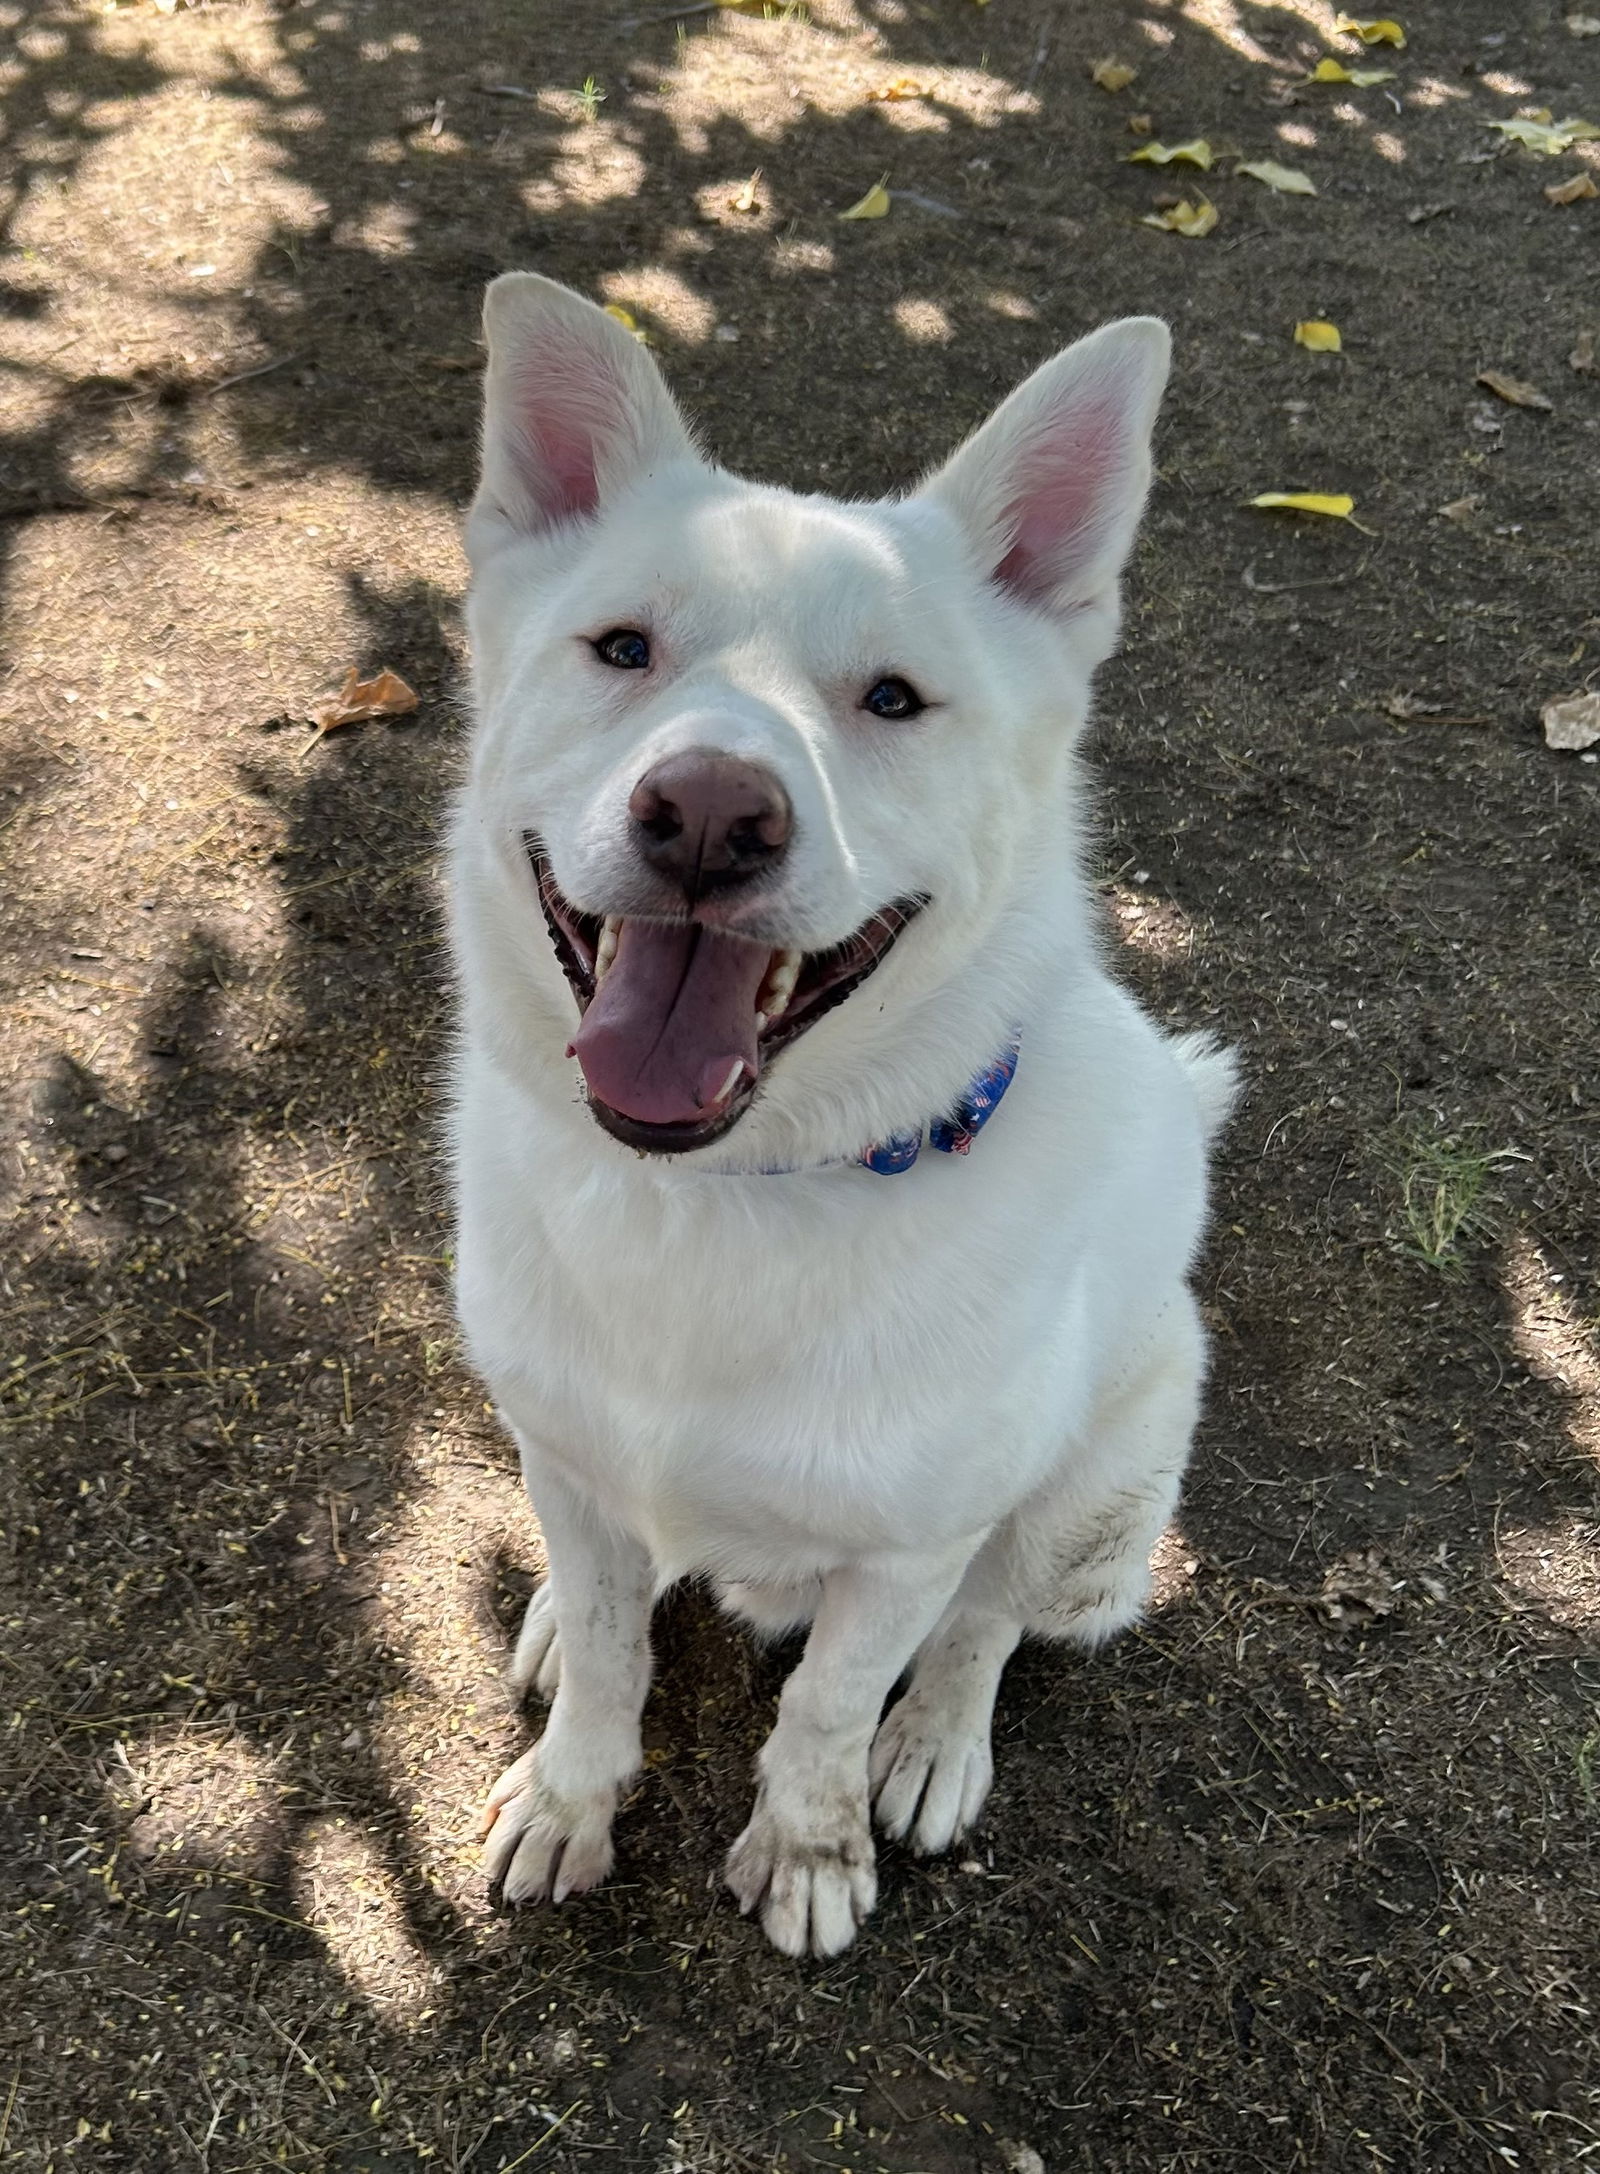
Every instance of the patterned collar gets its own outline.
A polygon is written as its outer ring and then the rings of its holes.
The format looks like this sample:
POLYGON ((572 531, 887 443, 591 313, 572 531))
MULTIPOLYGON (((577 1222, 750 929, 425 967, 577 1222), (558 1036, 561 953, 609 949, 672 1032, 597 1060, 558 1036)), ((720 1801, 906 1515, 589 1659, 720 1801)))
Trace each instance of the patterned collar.
POLYGON ((913 1166, 925 1143, 942 1153, 966 1156, 978 1134, 994 1114, 1014 1078, 1019 1055, 1020 1033, 1017 1029, 999 1056, 979 1073, 959 1097, 948 1114, 934 1118, 925 1128, 899 1133, 869 1146, 855 1160, 859 1166, 881 1176, 899 1175, 913 1166))

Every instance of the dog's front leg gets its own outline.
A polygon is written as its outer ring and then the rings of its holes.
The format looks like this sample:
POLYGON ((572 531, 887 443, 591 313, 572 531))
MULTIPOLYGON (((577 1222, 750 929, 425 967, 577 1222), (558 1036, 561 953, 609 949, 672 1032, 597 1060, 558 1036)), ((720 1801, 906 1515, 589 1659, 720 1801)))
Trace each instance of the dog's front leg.
POLYGON ((758 1758, 759 1791, 751 1820, 731 1851, 725 1876, 744 1913, 759 1908, 767 1936, 787 1954, 833 1955, 848 1946, 877 1896, 868 1796, 868 1751, 886 1698, 955 1591, 981 1535, 944 1554, 875 1559, 828 1573, 803 1658, 783 1688, 777 1724, 758 1758))
POLYGON ((524 1464, 544 1534, 560 1666, 559 1680, 544 1736, 501 1775, 486 1805, 486 1872, 510 1904, 535 1899, 556 1901, 599 1884, 612 1866, 611 1828, 619 1790, 638 1770, 642 1760, 640 1718, 650 1678, 649 1618, 655 1589, 651 1561, 641 1543, 597 1514, 595 1509, 524 1445, 524 1464))

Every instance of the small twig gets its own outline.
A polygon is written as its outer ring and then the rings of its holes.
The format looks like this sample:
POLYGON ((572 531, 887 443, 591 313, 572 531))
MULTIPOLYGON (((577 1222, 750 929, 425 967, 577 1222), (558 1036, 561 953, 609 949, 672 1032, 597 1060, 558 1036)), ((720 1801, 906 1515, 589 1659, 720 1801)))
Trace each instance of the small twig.
POLYGON ((568 2120, 582 2102, 576 2101, 562 2113, 530 2147, 504 2169, 504 2174, 515 2174, 515 2170, 525 2165, 568 2120))
POLYGON ((1032 91, 1049 56, 1050 50, 1050 40, 1047 32, 1040 31, 1033 58, 1020 86, 1022 93, 1026 94, 1032 91))
POLYGON ((301 359, 298 354, 289 354, 226 377, 203 389, 202 397, 211 397, 224 390, 277 370, 301 359))
POLYGON ((1246 566, 1242 578, 1242 585, 1254 594, 1269 595, 1326 587, 1344 586, 1358 578, 1364 571, 1370 557, 1368 553, 1351 571, 1332 577, 1322 577, 1278 583, 1265 583, 1256 579, 1253 562, 1246 566))

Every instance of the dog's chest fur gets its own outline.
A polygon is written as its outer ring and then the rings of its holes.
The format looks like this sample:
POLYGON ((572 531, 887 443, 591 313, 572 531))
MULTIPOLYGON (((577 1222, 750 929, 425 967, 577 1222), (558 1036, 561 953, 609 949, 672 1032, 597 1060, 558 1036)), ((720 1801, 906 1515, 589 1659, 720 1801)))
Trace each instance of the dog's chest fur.
POLYGON ((806 1577, 867 1548, 933 1544, 980 1527, 1049 1470, 1138 1352, 1200 1214, 1198 1131, 1191 1087, 1170 1050, 1111 985, 1100 983, 1074 1021, 1036 1033, 1002 1111, 965 1159, 930 1157, 894 1179, 844 1167, 764 1177, 647 1166, 596 1135, 549 1125, 489 1063, 467 1063, 456 1137, 462 1198, 461 1300, 475 1361, 493 1381, 518 1383, 518 1413, 602 1506, 647 1537, 665 1576, 697 1571, 755 1579, 806 1577), (1150 1254, 1110 1235, 1147 1187, 1153 1196, 1132 1227, 1151 1232, 1150 1254), (1163 1174, 1163 1200, 1143 1172, 1163 1174), (1187 1163, 1193 1185, 1171 1187, 1187 1163), (1068 1049, 1074 1034, 1096 1061, 1068 1049))

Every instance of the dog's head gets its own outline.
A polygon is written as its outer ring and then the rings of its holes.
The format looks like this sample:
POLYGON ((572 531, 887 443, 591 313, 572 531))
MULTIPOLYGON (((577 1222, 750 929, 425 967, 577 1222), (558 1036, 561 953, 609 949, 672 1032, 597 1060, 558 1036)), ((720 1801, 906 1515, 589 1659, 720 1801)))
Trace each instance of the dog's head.
POLYGON ((944 1108, 1026 1016, 1030 985, 1075 914, 1072 745, 1086 715, 1089 677, 1116 640, 1119 579, 1149 483, 1149 436, 1168 364, 1167 330, 1151 318, 1108 325, 1045 364, 914 494, 855 505, 748 484, 701 457, 649 356, 621 324, 568 289, 516 273, 490 286, 483 469, 468 528, 479 728, 456 831, 456 920, 478 975, 493 977, 499 1042, 521 1069, 550 1079, 574 1055, 595 1120, 630 1146, 673 1155, 722 1143, 708 1160, 727 1169, 845 1154, 944 1108))

